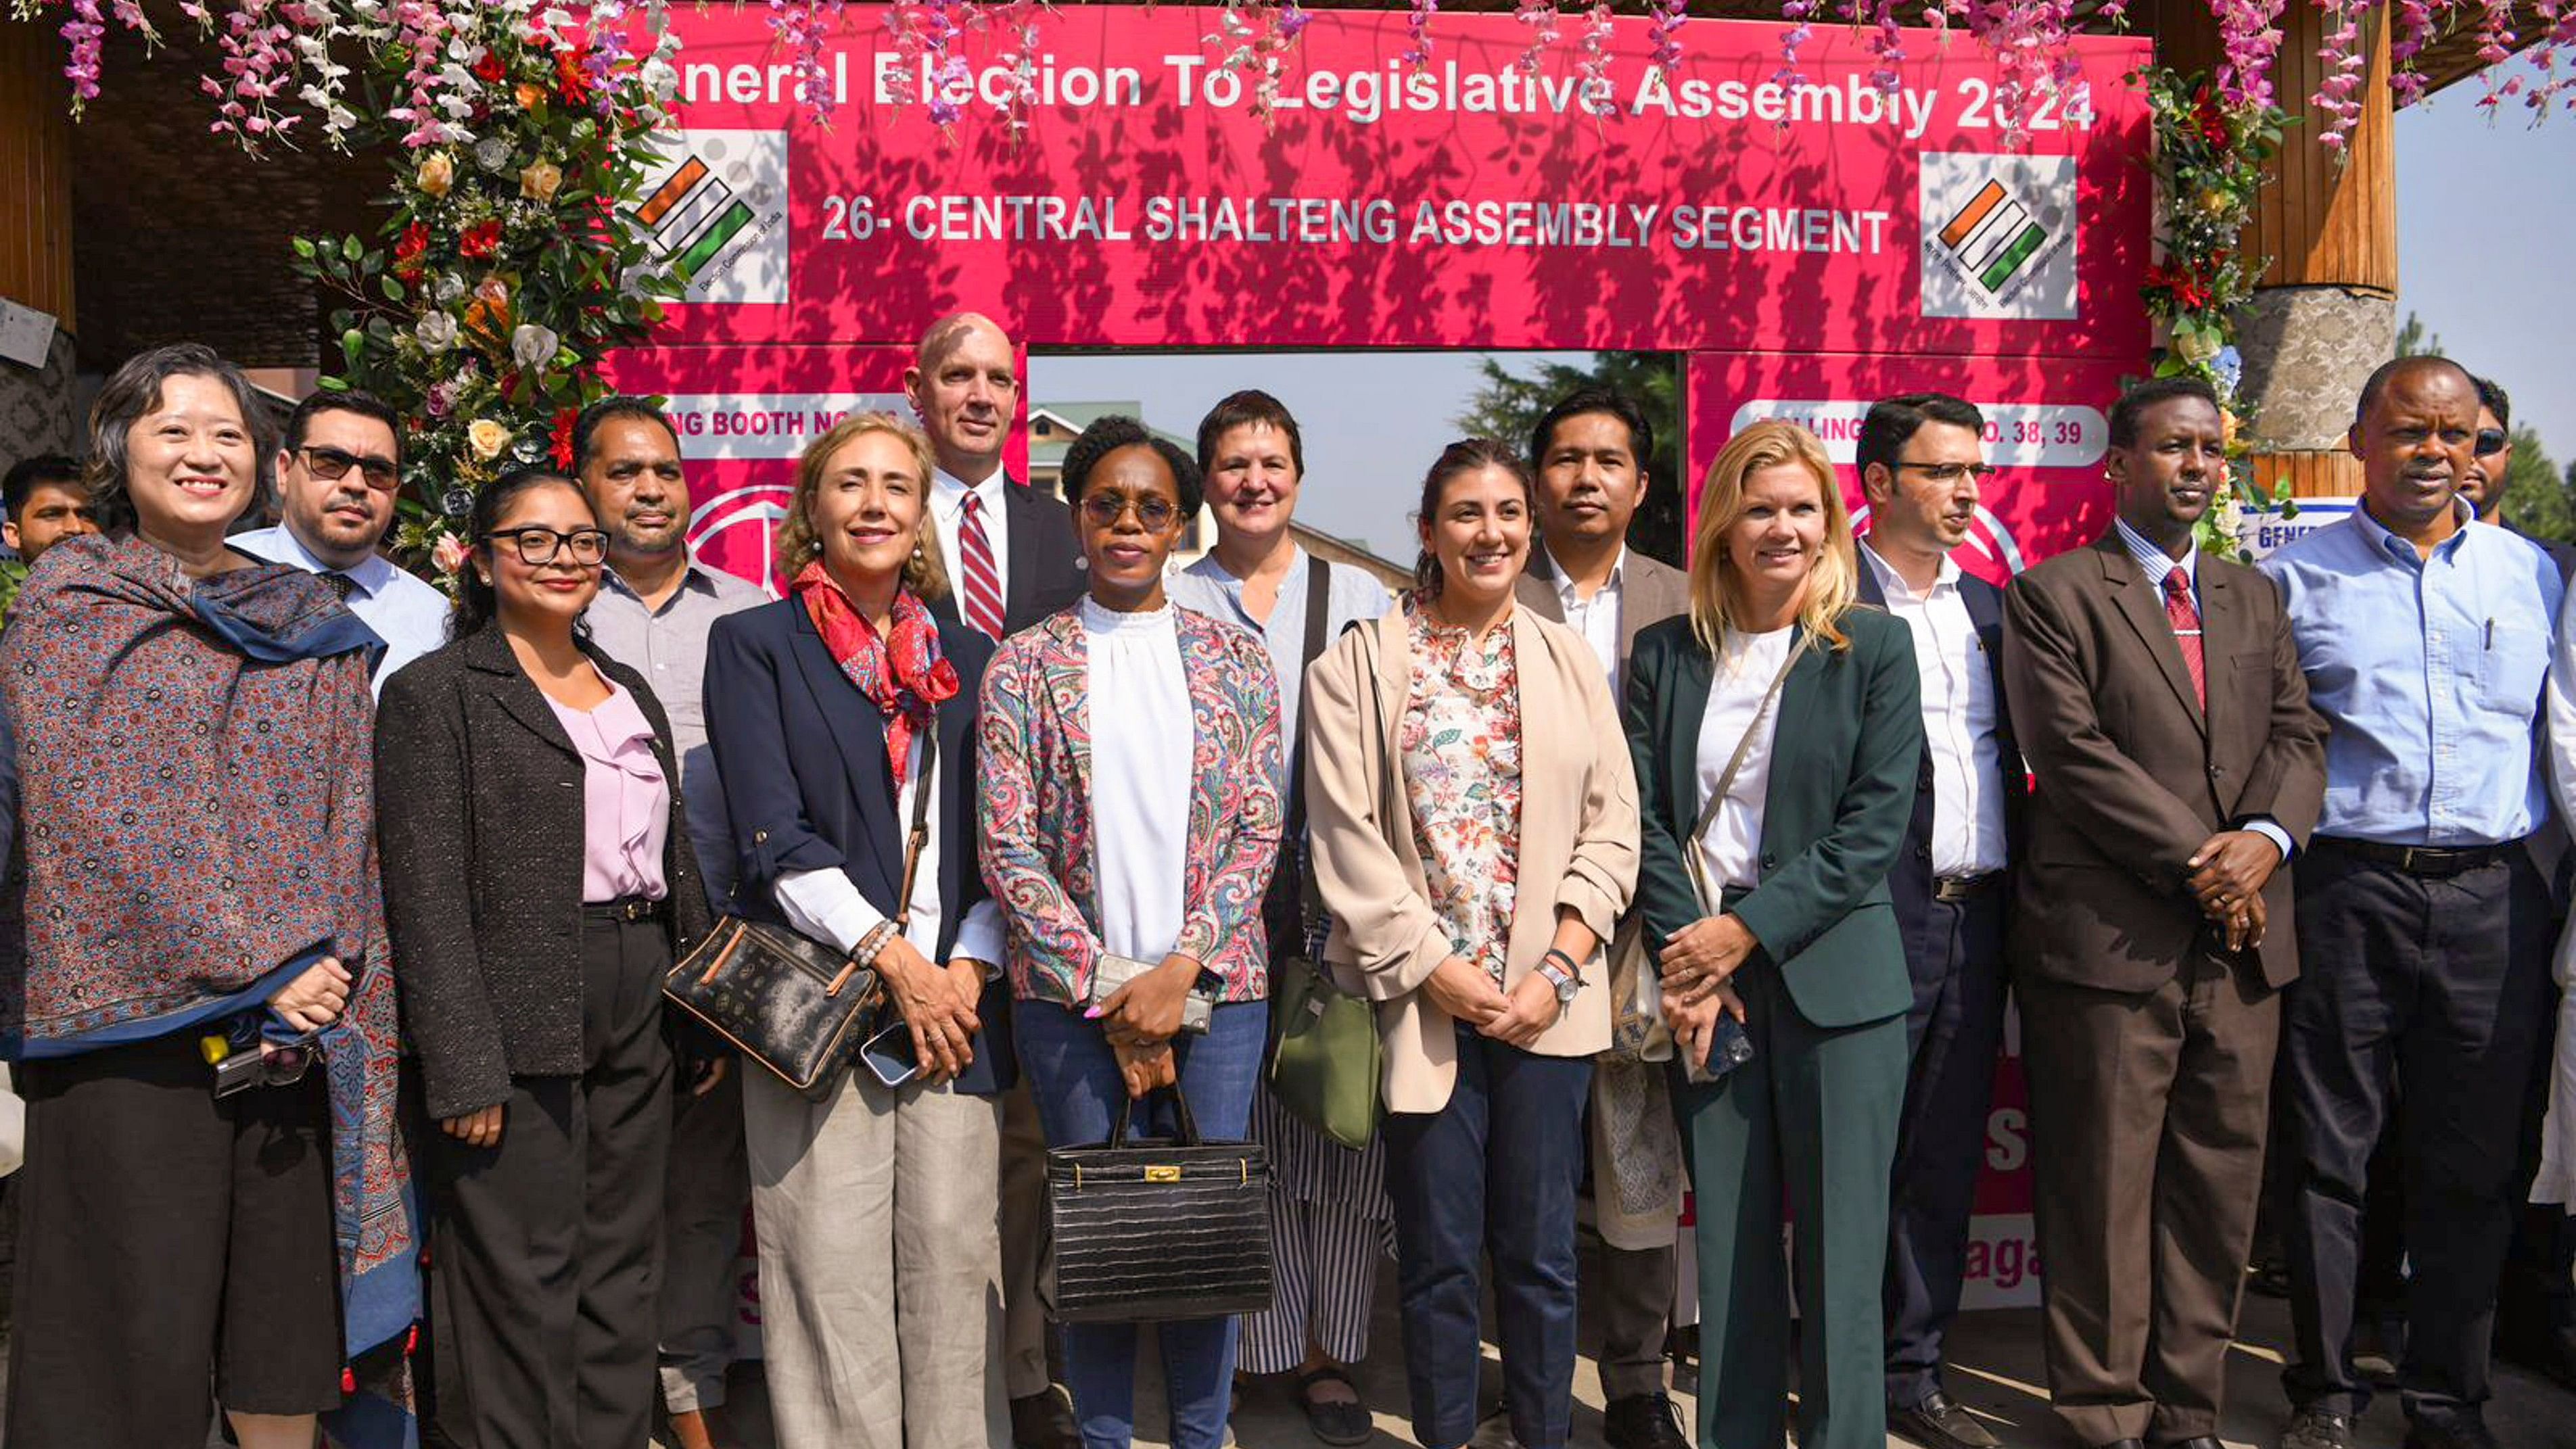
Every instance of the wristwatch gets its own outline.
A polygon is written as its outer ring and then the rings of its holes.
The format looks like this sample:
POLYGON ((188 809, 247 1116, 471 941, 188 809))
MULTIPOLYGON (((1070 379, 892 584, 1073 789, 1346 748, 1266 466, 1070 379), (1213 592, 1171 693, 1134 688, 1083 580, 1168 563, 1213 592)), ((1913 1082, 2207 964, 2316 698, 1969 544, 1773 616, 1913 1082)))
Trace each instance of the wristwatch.
POLYGON ((1571 1006, 1583 983, 1575 962, 1563 951, 1552 948, 1543 957, 1537 969, 1552 985, 1560 1006, 1571 1006))

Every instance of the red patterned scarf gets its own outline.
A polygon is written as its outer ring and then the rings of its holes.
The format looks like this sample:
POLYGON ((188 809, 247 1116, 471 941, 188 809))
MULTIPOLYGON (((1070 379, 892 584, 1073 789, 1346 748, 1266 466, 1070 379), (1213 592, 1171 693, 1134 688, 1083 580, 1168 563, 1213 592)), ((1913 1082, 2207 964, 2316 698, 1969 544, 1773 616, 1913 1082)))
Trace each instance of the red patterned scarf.
POLYGON ((944 658, 935 620, 926 606, 907 589, 897 590, 890 614, 890 637, 884 636, 858 611, 818 559, 805 567, 790 584, 790 593, 802 601, 828 650, 855 687, 878 707, 884 717, 887 746, 895 782, 906 779, 913 735, 929 724, 936 706, 958 695, 961 683, 952 665, 944 658))

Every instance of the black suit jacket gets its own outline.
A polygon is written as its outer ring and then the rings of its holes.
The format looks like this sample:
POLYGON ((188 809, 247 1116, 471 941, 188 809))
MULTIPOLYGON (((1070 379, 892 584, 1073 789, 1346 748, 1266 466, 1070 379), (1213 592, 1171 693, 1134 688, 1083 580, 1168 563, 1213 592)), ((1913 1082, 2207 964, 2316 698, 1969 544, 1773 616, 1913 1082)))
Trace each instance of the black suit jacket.
MULTIPOLYGON (((429 1114, 444 1119, 505 1101, 512 1076, 574 1075, 583 1070, 581 941, 586 828, 583 758, 495 624, 406 665, 386 681, 376 716, 377 819, 388 917, 407 1040, 419 1058, 429 1114)), ((710 917, 688 832, 667 716, 640 675, 584 644, 593 664, 633 695, 655 732, 655 753, 672 788, 663 863, 674 957, 707 932, 710 917)))
MULTIPOLYGON (((2316 825, 2324 791, 2324 724, 2311 707, 2289 621, 2274 583, 2254 570, 2202 552, 2197 562, 2208 707, 2200 705, 2163 604, 2116 532, 2022 572, 2008 589, 2003 670, 2018 739, 2035 779, 2027 848, 2018 869, 2011 953, 2015 969, 2039 979, 2118 992, 2149 993, 2178 976, 2195 950, 2218 950, 2217 936, 2188 889, 2189 859, 2211 835, 2266 815, 2303 846, 2316 825)), ((2268 924, 2261 946, 2233 963, 2277 987, 2298 974, 2289 868, 2275 871, 2264 892, 2268 924)))
MULTIPOLYGON (((1024 482, 1006 477, 1003 490, 1008 554, 1005 560, 1005 634, 1014 633, 1076 602, 1087 590, 1087 572, 1067 504, 1054 494, 1040 492, 1024 482)), ((955 588, 930 604, 935 615, 944 622, 961 621, 955 588)), ((946 561, 952 581, 957 576, 957 561, 946 561)))
MULTIPOLYGON (((901 816, 879 711, 835 662, 804 605, 792 598, 720 618, 710 632, 704 694, 711 747, 725 791, 737 869, 733 909, 746 917, 787 926, 772 887, 785 872, 838 868, 877 910, 890 917, 899 908, 908 819, 901 816)), ((941 647, 960 680, 960 692, 936 713, 940 795, 932 804, 939 851, 937 887, 943 915, 934 957, 947 960, 967 912, 988 895, 978 864, 975 741, 981 681, 996 646, 966 624, 942 621, 941 647)), ((1013 1074, 1004 1054, 987 1055, 1007 1043, 1007 982, 995 981, 983 997, 984 1032, 976 1044, 977 1068, 960 1080, 959 1090, 988 1092, 1009 1084, 1013 1074)))
MULTIPOLYGON (((2004 794, 2008 862, 2019 853, 2028 781, 2011 725, 2002 676, 2003 590, 1978 577, 1963 573, 1957 584, 1993 680, 1999 762, 2004 794)), ((1906 941, 1909 964, 1941 959, 1926 937, 1935 880, 1930 851, 1935 822, 1934 760, 1927 741, 1907 834, 1889 878, 1891 897, 1906 941)), ((1867 559, 1858 559, 1858 596, 1864 604, 1885 608, 1884 591, 1867 559)))

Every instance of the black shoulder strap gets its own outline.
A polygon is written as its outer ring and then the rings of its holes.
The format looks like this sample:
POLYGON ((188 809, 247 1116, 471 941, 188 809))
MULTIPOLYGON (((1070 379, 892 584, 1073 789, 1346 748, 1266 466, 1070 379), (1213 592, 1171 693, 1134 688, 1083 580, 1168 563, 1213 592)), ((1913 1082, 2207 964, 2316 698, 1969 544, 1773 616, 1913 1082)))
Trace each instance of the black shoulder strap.
POLYGON ((1288 798, 1283 825, 1283 841, 1292 846, 1303 837, 1306 814, 1301 765, 1301 751, 1307 700, 1302 686, 1302 670, 1312 665, 1326 647, 1329 603, 1329 574, 1327 562, 1310 554, 1308 558, 1306 603, 1298 712, 1292 724, 1294 732, 1282 750, 1289 770, 1288 798))

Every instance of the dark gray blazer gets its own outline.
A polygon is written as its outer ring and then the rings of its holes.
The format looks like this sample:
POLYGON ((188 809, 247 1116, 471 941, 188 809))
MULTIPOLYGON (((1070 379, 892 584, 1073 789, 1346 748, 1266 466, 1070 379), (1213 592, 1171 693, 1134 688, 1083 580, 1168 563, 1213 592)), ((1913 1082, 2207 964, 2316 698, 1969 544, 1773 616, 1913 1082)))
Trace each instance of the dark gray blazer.
MULTIPOLYGON (((387 911, 407 1043, 419 1059, 428 1112, 441 1119, 504 1102, 514 1076, 573 1075, 583 1070, 581 943, 585 838, 583 763, 569 737, 496 626, 488 626, 405 666, 386 681, 378 707, 376 742, 377 818, 387 911)), ((674 956, 705 934, 710 920, 678 790, 672 789, 664 864, 674 956)), ((584 645, 595 664, 634 697, 656 732, 655 748, 667 780, 679 779, 666 713, 639 674, 584 645)))

